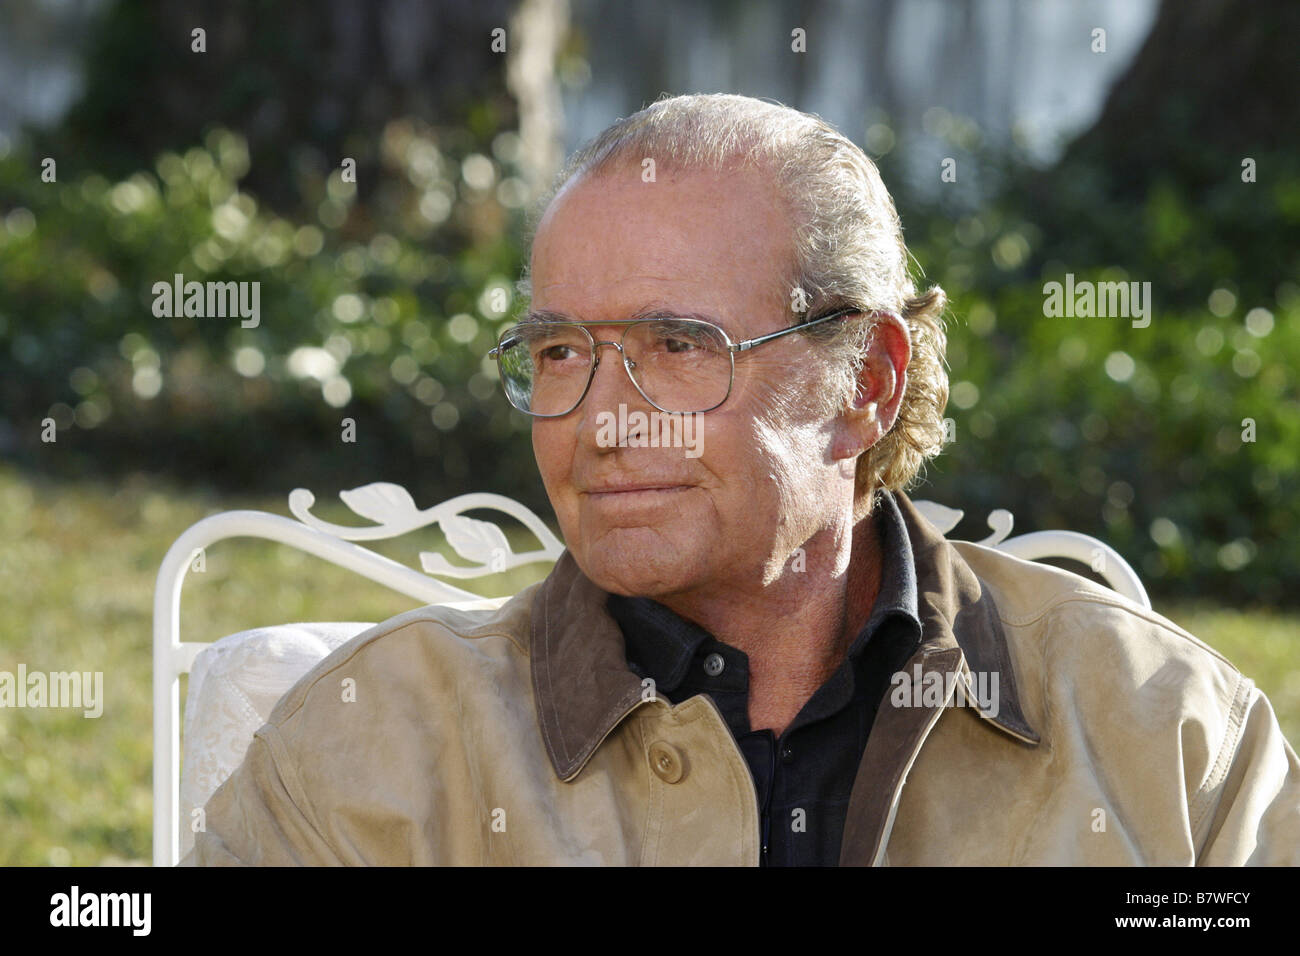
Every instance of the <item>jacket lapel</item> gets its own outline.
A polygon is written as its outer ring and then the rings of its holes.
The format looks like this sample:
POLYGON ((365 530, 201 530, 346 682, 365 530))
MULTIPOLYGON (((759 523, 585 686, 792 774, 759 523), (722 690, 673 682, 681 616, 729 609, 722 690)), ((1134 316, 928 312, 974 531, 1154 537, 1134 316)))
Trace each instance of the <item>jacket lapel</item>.
POLYGON ((903 493, 895 492, 916 562, 919 616, 922 624, 922 643, 903 669, 909 675, 920 675, 923 687, 934 682, 944 691, 939 695, 919 695, 918 706, 892 706, 887 692, 875 719, 852 790, 841 848, 840 865, 878 865, 882 860, 907 776, 928 734, 956 693, 958 681, 969 691, 971 672, 999 675, 999 700, 996 714, 977 710, 981 719, 1024 744, 1037 745, 1040 739, 1022 713, 1006 640, 994 602, 953 546, 921 515, 903 493))
POLYGON ((640 681, 627 667, 623 635, 604 605, 607 595, 582 573, 567 548, 534 596, 530 640, 531 673, 540 729, 550 758, 558 776, 566 782, 577 776, 594 751, 614 727, 642 702, 640 681))

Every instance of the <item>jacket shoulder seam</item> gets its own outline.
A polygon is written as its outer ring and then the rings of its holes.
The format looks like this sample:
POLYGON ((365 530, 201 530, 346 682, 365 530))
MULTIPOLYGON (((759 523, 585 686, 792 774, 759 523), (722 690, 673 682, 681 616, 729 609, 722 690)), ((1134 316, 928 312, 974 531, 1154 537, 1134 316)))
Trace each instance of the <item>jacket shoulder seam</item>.
POLYGON ((1254 692, 1254 682, 1238 672, 1227 717, 1227 726, 1213 765, 1204 782, 1198 789, 1194 799, 1195 811, 1190 820, 1192 832, 1196 833, 1206 814, 1214 802, 1213 796, 1220 788, 1236 755, 1245 726, 1245 715, 1254 692))
POLYGON ((1111 599, 1102 593, 1075 592, 1067 596, 1056 599, 1023 616, 1012 616, 1002 613, 999 605, 999 616, 1004 624, 1017 627, 1032 625, 1051 613, 1061 609, 1068 604, 1076 603, 1100 605, 1124 612, 1160 629, 1208 653, 1228 667, 1234 673, 1240 675, 1240 670, 1217 650, 1184 630, 1176 624, 1138 606, 1111 599))
POLYGON ((415 624, 426 623, 437 625, 445 635, 457 640, 472 641, 493 637, 502 637, 527 657, 527 652, 508 632, 491 630, 470 637, 453 630, 442 622, 429 618, 419 618, 405 621, 392 628, 372 634, 357 642, 346 655, 334 660, 327 669, 316 670, 334 655, 330 655, 323 659, 308 674, 315 672, 314 678, 308 683, 299 683, 284 696, 274 709, 267 723, 277 727, 301 710, 307 696, 320 682, 350 663, 362 652, 382 638, 395 636, 415 624), (288 705, 284 711, 279 710, 284 705, 288 705))

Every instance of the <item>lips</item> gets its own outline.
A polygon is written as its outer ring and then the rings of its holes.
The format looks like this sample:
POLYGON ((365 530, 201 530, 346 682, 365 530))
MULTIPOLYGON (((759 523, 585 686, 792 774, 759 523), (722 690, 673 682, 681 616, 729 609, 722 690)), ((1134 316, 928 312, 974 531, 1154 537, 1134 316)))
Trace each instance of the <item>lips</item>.
POLYGON ((665 492, 685 490, 690 486, 678 484, 662 483, 648 483, 644 484, 616 484, 594 486, 587 489, 584 493, 590 495, 609 495, 632 494, 651 492, 665 492))
POLYGON ((609 474, 586 478, 576 477, 574 483, 580 494, 592 496, 613 496, 642 494, 654 492, 667 492, 684 490, 692 485, 682 477, 676 476, 647 474, 643 473, 619 474, 609 474))

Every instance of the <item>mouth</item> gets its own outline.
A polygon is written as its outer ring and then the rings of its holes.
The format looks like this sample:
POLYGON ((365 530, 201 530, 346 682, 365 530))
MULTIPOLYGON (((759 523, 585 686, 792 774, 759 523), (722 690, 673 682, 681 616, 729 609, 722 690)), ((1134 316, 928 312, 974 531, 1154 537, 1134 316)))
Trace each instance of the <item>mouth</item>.
POLYGON ((589 489, 583 493, 592 499, 632 498, 638 496, 646 496, 658 494, 668 494, 687 490, 692 486, 684 485, 662 484, 640 484, 636 485, 602 486, 589 489))

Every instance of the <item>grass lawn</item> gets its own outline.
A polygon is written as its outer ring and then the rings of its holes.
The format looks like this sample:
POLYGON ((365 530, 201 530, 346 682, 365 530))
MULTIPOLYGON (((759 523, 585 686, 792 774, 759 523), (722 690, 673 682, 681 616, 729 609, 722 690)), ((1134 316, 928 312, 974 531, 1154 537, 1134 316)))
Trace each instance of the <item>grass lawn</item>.
MULTIPOLYGON (((5 708, 0 711, 0 865, 91 865, 148 862, 151 854, 151 613, 155 575, 166 549, 185 528, 209 514, 244 507, 287 514, 286 499, 213 498, 169 488, 141 476, 112 489, 92 482, 46 487, 0 464, 0 671, 95 671, 103 672, 103 716, 87 720, 79 710, 5 708)), ((231 540, 208 549, 205 571, 188 576, 182 603, 183 640, 207 641, 257 625, 310 620, 381 621, 418 603, 311 557, 271 543, 231 540)), ((1157 601, 1157 609, 1223 653, 1268 693, 1290 741, 1300 741, 1300 616, 1273 612, 1240 612, 1208 605, 1168 607, 1157 601)), ((417 568, 417 551, 442 549, 441 534, 430 531, 375 549, 417 568)), ((544 575, 543 564, 519 570, 485 593, 506 594, 544 575)), ((364 524, 340 505, 330 506, 323 499, 314 512, 342 524, 364 524)))

